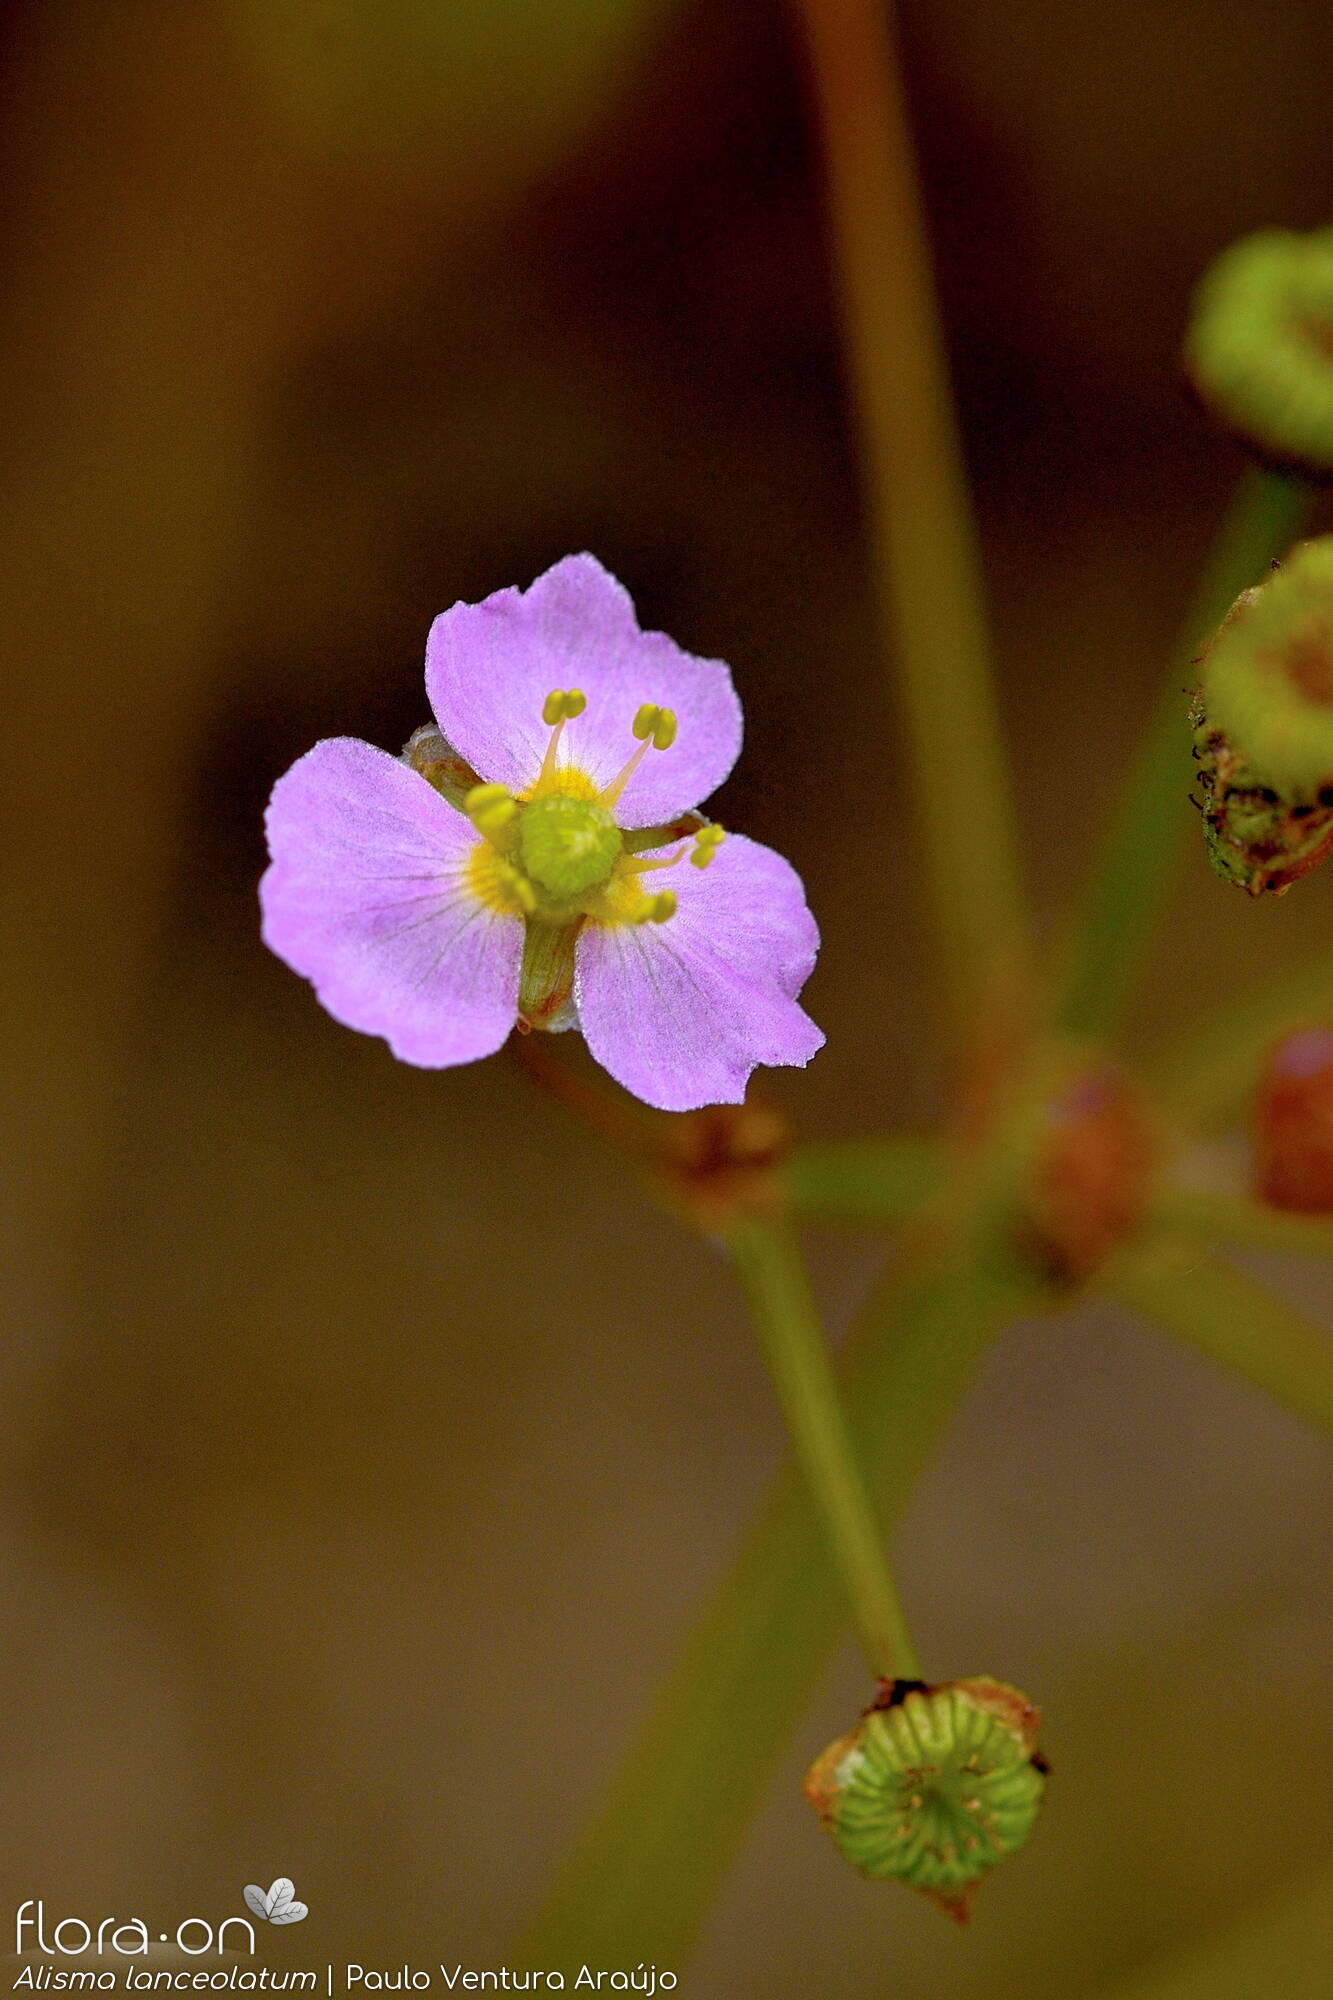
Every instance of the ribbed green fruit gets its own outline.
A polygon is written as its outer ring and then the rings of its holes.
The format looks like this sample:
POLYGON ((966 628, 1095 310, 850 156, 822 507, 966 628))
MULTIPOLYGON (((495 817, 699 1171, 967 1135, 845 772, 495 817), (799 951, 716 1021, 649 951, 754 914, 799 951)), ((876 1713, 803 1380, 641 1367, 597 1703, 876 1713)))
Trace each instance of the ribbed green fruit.
POLYGON ((1186 368, 1200 396, 1225 425, 1251 444, 1262 458, 1321 480, 1333 475, 1333 228, 1305 234, 1273 229, 1240 240, 1221 255, 1199 284, 1185 350, 1186 368))
POLYGON ((925 1892, 961 1921, 984 1874, 1026 1842, 1041 1803, 1046 1767, 1034 1748, 1039 1713, 1020 1692, 994 1680, 979 1678, 926 1687, 888 1683, 854 1730, 831 1745, 812 1767, 804 1788, 842 1854, 868 1877, 897 1878, 925 1892))
POLYGON ((1202 658, 1201 674, 1202 707, 1209 726, 1222 731, 1232 750, 1253 774, 1255 783, 1271 787, 1285 804, 1333 805, 1333 768, 1333 536, 1300 544, 1267 582, 1240 597, 1202 658))

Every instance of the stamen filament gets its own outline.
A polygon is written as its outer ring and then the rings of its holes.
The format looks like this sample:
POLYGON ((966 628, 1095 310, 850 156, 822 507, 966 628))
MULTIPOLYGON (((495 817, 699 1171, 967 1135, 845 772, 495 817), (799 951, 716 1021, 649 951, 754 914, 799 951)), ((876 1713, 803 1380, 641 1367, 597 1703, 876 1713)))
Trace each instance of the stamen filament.
POLYGON ((543 762, 534 791, 540 791, 545 788, 555 771, 558 746, 563 732, 565 719, 562 715, 554 725, 546 750, 543 762))
POLYGON ((674 842, 694 837, 706 823, 702 815, 696 811, 690 811, 679 815, 671 821, 652 827, 626 830, 623 835, 626 853, 640 854, 667 846, 674 842))
POLYGON ((681 846, 669 856, 658 858, 637 858, 621 862, 623 872, 640 874, 670 868, 676 865, 687 851, 681 846))
POLYGON ((629 780, 645 757, 650 744, 646 739, 639 746, 609 785, 601 793, 599 803, 608 809, 617 802, 629 780))
POLYGON ((539 792, 547 788, 555 773, 558 748, 566 721, 580 715, 586 707, 586 697, 581 690, 557 690, 549 692, 543 704, 542 719, 552 730, 540 772, 533 790, 539 792))
POLYGON ((642 704, 632 722, 632 733, 642 741, 619 773, 603 791, 599 803, 608 808, 614 805, 651 746, 660 750, 669 749, 677 737, 677 719, 673 711, 650 704, 642 704))

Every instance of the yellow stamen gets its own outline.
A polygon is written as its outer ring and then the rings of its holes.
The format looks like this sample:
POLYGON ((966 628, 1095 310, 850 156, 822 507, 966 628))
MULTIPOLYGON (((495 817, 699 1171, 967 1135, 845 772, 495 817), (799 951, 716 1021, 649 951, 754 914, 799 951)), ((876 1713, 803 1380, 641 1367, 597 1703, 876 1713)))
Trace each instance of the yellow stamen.
POLYGON ((550 788, 555 778, 557 753, 565 722, 580 715, 586 707, 586 697, 581 690, 566 690, 556 689, 548 693, 543 704, 542 719, 552 730, 541 769, 533 789, 534 794, 550 788))
POLYGON ((638 921, 661 923, 667 921, 675 914, 677 907, 677 899, 673 891, 667 890, 659 893, 650 898, 638 921))
POLYGON ((677 864, 687 850, 681 846, 668 856, 659 858, 634 858, 624 860, 621 865, 623 872, 640 874, 670 868, 677 864))
POLYGON ((537 900, 533 885, 520 871, 502 857, 490 843, 483 839, 473 850, 469 858, 467 872, 468 885, 477 899, 487 907, 508 916, 528 916, 534 912, 537 900))
POLYGON ((667 846, 674 842, 692 838, 706 823, 702 815, 694 810, 677 815, 672 821, 651 827, 626 830, 623 835, 626 852, 630 854, 642 854, 667 846))
POLYGON ((519 809, 517 804, 505 786, 497 783, 484 783, 471 788, 465 797, 464 806, 467 815, 479 832, 496 846, 507 846, 513 843, 505 838, 506 829, 510 829, 519 809))
POLYGON ((607 808, 612 807, 618 800, 630 778, 637 769, 647 752, 649 743, 645 740, 627 762, 615 778, 603 791, 600 796, 600 803, 607 808))
POLYGON ((532 883, 510 864, 501 864, 501 871, 506 886, 526 914, 531 915, 537 908, 537 897, 532 883))
POLYGON ((718 824, 712 823, 699 830, 695 837, 694 849, 690 857, 692 865, 702 870, 708 867, 725 837, 725 830, 718 824))
POLYGON ((623 768, 601 794, 600 803, 607 807, 614 805, 651 746, 659 750, 668 750, 677 738, 677 720, 673 711, 650 704, 642 704, 636 713, 631 726, 633 735, 640 740, 640 746, 631 756, 623 768))
POLYGON ((632 724, 632 732, 637 739, 650 740, 657 749, 664 750, 670 747, 675 740, 677 731, 677 720, 673 711, 651 704, 643 704, 637 711, 632 724))
POLYGON ((586 698, 582 691, 577 690, 552 690, 545 699, 542 712, 543 720, 548 726, 554 726, 566 719, 573 719, 582 713, 586 707, 586 698))

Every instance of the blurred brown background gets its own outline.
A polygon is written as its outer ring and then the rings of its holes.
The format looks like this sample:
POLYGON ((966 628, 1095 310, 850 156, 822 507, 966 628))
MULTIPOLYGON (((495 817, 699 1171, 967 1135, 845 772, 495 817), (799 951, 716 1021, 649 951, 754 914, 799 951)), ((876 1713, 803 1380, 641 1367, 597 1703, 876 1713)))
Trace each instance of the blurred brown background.
MULTIPOLYGON (((773 1407, 725 1268, 625 1188, 624 1174, 507 1064, 423 1076, 333 1024, 256 937, 261 805, 275 775, 319 734, 359 733, 394 749, 425 716, 419 661, 430 616, 590 547, 632 588, 644 621, 732 664, 747 708, 748 751, 719 811, 802 867, 826 940, 807 1002, 830 1036, 814 1067, 775 1086, 810 1135, 927 1125, 939 1105, 927 1034, 933 998, 893 711, 875 651, 819 210, 789 18, 772 0, 27 0, 2 16, 0 570, 3 576, 6 1198, 0 1912, 39 1894, 52 1914, 229 1914, 245 1882, 291 1873, 313 1919, 271 1962, 501 1963, 781 1451, 773 1407)), ((1328 1964, 1302 1894, 1332 1850, 1328 1451, 1309 1433, 1107 1310, 1090 1309, 1006 1340, 912 1512, 901 1563, 924 1654, 938 1672, 998 1671, 1041 1697, 1057 1779, 1031 1850, 993 1884, 970 1931, 844 1870, 796 1793, 798 1771, 864 1698, 849 1647, 778 1779, 683 1990, 704 1996, 1021 2000, 1100 1993, 1275 1897, 1286 1965, 1265 1957, 1246 1995, 1319 1994, 1328 1964)), ((1179 395, 1174 358, 1192 281, 1215 249, 1252 226, 1327 222, 1333 14, 1321 0, 1140 0, 1089 12, 1050 0, 911 0, 901 11, 945 304, 982 517, 1032 879, 1048 937, 1075 886, 1236 464, 1179 395)), ((1135 1031, 1144 1044, 1264 964, 1328 940, 1333 878, 1259 909, 1213 881, 1197 852, 1135 1031)), ((818 1245, 829 1311, 845 1320, 873 1262, 873 1245, 818 1245)), ((1327 1276, 1288 1269, 1279 1282, 1327 1316, 1327 1276)), ((1229 1951, 1175 1990, 1227 1998, 1229 1951)))

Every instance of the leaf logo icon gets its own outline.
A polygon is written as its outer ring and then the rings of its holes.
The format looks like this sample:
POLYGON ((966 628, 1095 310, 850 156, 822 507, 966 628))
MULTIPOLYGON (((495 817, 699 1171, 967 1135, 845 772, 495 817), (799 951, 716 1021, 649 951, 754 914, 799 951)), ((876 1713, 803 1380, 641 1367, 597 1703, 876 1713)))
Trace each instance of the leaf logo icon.
POLYGON ((290 1878, 280 1878, 274 1880, 267 1892, 255 1884, 248 1885, 243 1892, 246 1905, 255 1916, 275 1924, 288 1924, 303 1921, 308 1913, 308 1905, 294 1899, 294 1885, 290 1878))

